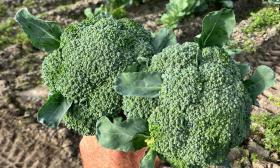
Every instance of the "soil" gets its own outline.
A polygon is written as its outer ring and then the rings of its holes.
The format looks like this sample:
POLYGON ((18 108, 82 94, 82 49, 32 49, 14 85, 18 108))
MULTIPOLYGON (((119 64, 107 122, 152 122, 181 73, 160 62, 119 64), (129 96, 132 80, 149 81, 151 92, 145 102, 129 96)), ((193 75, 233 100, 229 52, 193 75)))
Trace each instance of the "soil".
POLYGON ((258 110, 261 111, 265 111, 277 114, 278 113, 280 113, 280 107, 278 107, 273 104, 269 101, 269 97, 273 96, 274 97, 280 97, 280 36, 279 32, 278 34, 272 37, 268 40, 264 42, 261 46, 260 45, 255 53, 243 53, 237 57, 242 62, 248 62, 254 67, 256 67, 260 65, 266 65, 272 68, 276 73, 276 79, 277 81, 275 85, 271 88, 263 92, 263 94, 258 97, 259 106, 258 110))
POLYGON ((0 134, 0 167, 3 168, 9 167, 13 168, 20 167, 28 168, 51 167, 82 167, 78 155, 78 144, 81 137, 63 127, 56 129, 50 129, 42 126, 36 122, 36 112, 46 99, 48 94, 46 87, 40 85, 41 81, 40 76, 40 65, 45 54, 46 53, 36 52, 27 54, 19 45, 13 45, 0 52, 1 57, 0 78, 0 134))
POLYGON ((77 157, 77 153, 79 138, 72 135, 69 136, 69 131, 65 128, 61 128, 57 130, 53 130, 44 128, 40 125, 35 123, 29 123, 28 119, 21 118, 15 117, 8 115, 3 115, 1 112, 0 119, 0 147, 0 163, 1 167, 6 168, 17 168, 19 167, 26 168, 63 167, 67 167, 74 168, 81 167, 80 164, 79 158, 77 157))
MULTIPOLYGON (((47 88, 43 85, 40 77, 41 73, 41 64, 46 54, 35 49, 30 45, 17 45, 10 45, 0 52, 0 168, 42 168, 46 167, 51 168, 80 168, 81 164, 78 147, 81 136, 67 129, 61 124, 58 129, 52 129, 44 127, 36 122, 36 112, 46 100, 48 93, 47 88)), ((277 84, 258 97, 259 106, 254 107, 253 113, 267 111, 274 114, 280 113, 280 108, 271 103, 268 99, 271 96, 280 97, 280 31, 270 36, 259 36, 261 42, 255 53, 242 53, 236 58, 242 62, 248 62, 254 67, 262 64, 267 65, 273 68, 277 74, 277 84)), ((100 1, 96 0, 79 1, 49 0, 42 6, 37 5, 33 6, 31 11, 35 13, 44 13, 44 16, 50 20, 54 20, 64 25, 83 18, 83 10, 87 7, 94 7, 98 6, 100 1)), ((139 22, 143 23, 145 28, 155 31, 163 27, 157 24, 157 21, 164 10, 167 0, 154 0, 143 4, 132 7, 128 10, 128 16, 139 22)), ((195 16, 191 16, 183 20, 175 31, 177 38, 179 42, 190 41, 201 31, 201 25, 202 19, 207 12, 195 16)), ((240 0, 235 3, 239 25, 233 39, 239 40, 241 36, 238 29, 240 29, 248 17, 250 12, 258 9, 262 6, 259 0, 240 0)), ((14 1, 6 0, 3 2, 10 7, 6 15, 0 19, 2 21, 14 15, 17 8, 23 5, 21 0, 14 1)), ((266 160, 267 164, 259 163, 253 163, 249 159, 247 166, 252 167, 264 167, 272 165, 276 168, 280 166, 276 161, 266 160)), ((233 150, 231 156, 233 161, 241 157, 240 151, 233 150)))

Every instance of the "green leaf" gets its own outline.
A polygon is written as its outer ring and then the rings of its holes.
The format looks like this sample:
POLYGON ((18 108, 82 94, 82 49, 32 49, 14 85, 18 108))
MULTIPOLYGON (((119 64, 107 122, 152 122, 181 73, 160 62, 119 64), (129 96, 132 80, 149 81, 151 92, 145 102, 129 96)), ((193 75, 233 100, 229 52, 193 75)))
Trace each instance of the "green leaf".
POLYGON ((183 17, 191 14, 194 10, 196 6, 197 2, 197 0, 170 0, 170 1, 166 6, 166 8, 167 12, 161 16, 160 21, 166 26, 164 27, 172 28, 176 28, 179 22, 183 17))
POLYGON ((127 13, 125 9, 125 8, 133 4, 133 0, 106 0, 104 5, 103 3, 100 7, 96 8, 95 9, 94 13, 97 15, 113 16, 114 18, 119 19, 124 17, 128 14, 127 13))
POLYGON ((118 94, 125 96, 137 96, 153 98, 159 96, 159 92, 161 88, 162 79, 161 78, 161 73, 153 72, 131 72, 127 73, 122 73, 119 75, 114 83, 113 87, 118 94))
POLYGON ((206 1, 204 0, 198 0, 195 8, 194 13, 200 13, 206 11, 208 9, 208 5, 206 1))
POLYGON ((242 63, 244 64, 237 62, 236 63, 238 66, 239 67, 242 78, 243 80, 245 76, 248 75, 251 70, 250 65, 247 63, 242 63))
POLYGON ((141 163, 140 168, 154 168, 156 158, 157 154, 158 153, 152 150, 149 150, 148 152, 141 161, 141 163))
POLYGON ((140 56, 137 58, 137 62, 141 64, 146 64, 146 66, 149 62, 149 58, 144 57, 140 56))
POLYGON ((234 4, 232 0, 222 0, 220 3, 224 6, 222 7, 229 8, 233 8, 234 6, 234 4))
POLYGON ((176 37, 173 31, 169 29, 165 28, 163 28, 161 29, 157 32, 153 34, 153 37, 152 44, 156 52, 157 53, 161 52, 163 49, 169 46, 177 43, 176 37))
POLYGON ((234 57, 242 52, 242 49, 236 48, 237 49, 224 48, 224 51, 232 58, 236 58, 234 57))
POLYGON ((202 27, 202 32, 200 36, 196 39, 202 49, 203 48, 209 46, 216 46, 221 47, 228 41, 231 34, 236 23, 235 18, 235 16, 233 10, 229 9, 223 9, 219 11, 210 12, 203 20, 202 27))
POLYGON ((15 16, 15 20, 20 24, 24 31, 28 36, 34 46, 35 47, 42 50, 49 52, 50 52, 58 48, 59 48, 60 42, 60 38, 62 31, 60 27, 54 22, 48 21, 44 21, 35 17, 35 16, 31 15, 27 9, 28 8, 23 8, 18 11, 15 16))
POLYGON ((114 18, 119 19, 120 19, 126 16, 127 15, 127 11, 125 10, 125 6, 119 6, 121 7, 111 9, 110 11, 109 9, 109 12, 114 18))
POLYGON ((231 46, 227 44, 223 46, 224 51, 232 58, 234 59, 236 56, 236 55, 240 54, 243 50, 237 46, 231 46))
POLYGON ((112 122, 106 117, 102 117, 97 121, 96 126, 96 136, 99 143, 104 147, 112 149, 126 152, 131 151, 135 151, 140 149, 146 146, 145 139, 147 138, 148 130, 148 122, 142 119, 129 119, 125 121, 121 121, 120 117, 116 119, 112 122))
POLYGON ((140 67, 141 67, 139 63, 137 62, 133 62, 131 65, 127 66, 125 70, 123 71, 126 72, 135 72, 139 71, 140 67))
POLYGON ((280 0, 268 0, 268 3, 271 4, 276 5, 280 5, 280 0))
POLYGON ((47 101, 41 108, 38 113, 37 119, 40 123, 49 127, 55 128, 58 126, 66 112, 69 110, 72 104, 72 102, 66 100, 61 94, 57 93, 50 96, 49 97, 47 101))
POLYGON ((275 84, 276 80, 274 71, 270 68, 266 66, 262 65, 260 66, 258 66, 251 78, 245 81, 244 83, 248 90, 251 95, 252 99, 255 100, 258 95, 262 93, 265 89, 267 89, 271 87, 275 84))
POLYGON ((234 59, 235 57, 243 51, 240 47, 237 41, 231 40, 230 40, 225 44, 224 44, 222 48, 223 48, 226 53, 228 53, 229 56, 234 59))
POLYGON ((109 4, 111 8, 117 8, 121 6, 125 6, 123 7, 129 6, 133 4, 133 0, 107 0, 106 3, 108 6, 109 4))
MULTIPOLYGON (((134 146, 134 147, 136 150, 141 149, 144 147, 148 146, 147 145, 145 141, 148 137, 147 135, 143 134, 136 134, 132 140, 133 141, 131 141, 134 146)), ((148 134, 147 132, 146 134, 148 134)))
POLYGON ((94 15, 91 8, 86 8, 84 11, 84 15, 88 18, 94 17, 94 15))

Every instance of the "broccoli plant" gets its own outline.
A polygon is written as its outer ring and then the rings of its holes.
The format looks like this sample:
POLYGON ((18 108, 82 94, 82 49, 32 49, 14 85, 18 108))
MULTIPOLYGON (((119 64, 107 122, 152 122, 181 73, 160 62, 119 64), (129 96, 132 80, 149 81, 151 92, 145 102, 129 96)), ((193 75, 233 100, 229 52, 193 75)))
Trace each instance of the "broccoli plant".
MULTIPOLYGON (((134 4, 146 2, 148 0, 105 0, 103 4, 99 7, 94 10, 95 15, 96 14, 109 15, 111 15, 116 18, 120 18, 125 17, 127 12, 126 13, 126 8, 134 4)), ((92 12, 90 10, 90 8, 89 8, 85 10, 86 17, 89 14, 94 12, 92 12)))
POLYGON ((263 0, 263 3, 273 5, 280 5, 280 0, 263 0))
POLYGON ((233 11, 228 8, 209 13, 204 19, 202 33, 196 38, 195 42, 186 42, 182 44, 175 44, 167 47, 157 54, 153 56, 148 66, 136 71, 120 73, 114 84, 115 91, 125 97, 123 105, 128 117, 127 121, 118 120, 113 122, 104 118, 98 121, 97 128, 97 136, 99 143, 106 147, 123 151, 131 151, 139 149, 139 145, 148 147, 149 151, 142 161, 142 167, 153 167, 154 160, 157 155, 171 164, 174 168, 201 167, 223 164, 230 149, 242 143, 249 134, 251 106, 256 102, 256 97, 264 90, 272 86, 275 82, 275 74, 268 66, 260 66, 252 73, 248 64, 242 64, 237 62, 224 50, 223 45, 227 43, 235 24, 235 17, 233 11), (134 127, 133 131, 126 129, 114 129, 120 127, 134 127), (147 126, 147 130, 139 129, 147 126))
POLYGON ((122 97, 115 92, 112 86, 116 76, 121 73, 130 69, 130 65, 149 60, 155 52, 160 52, 166 45, 171 45, 175 37, 169 30, 165 29, 153 34, 147 31, 139 24, 133 21, 126 19, 115 19, 109 16, 100 15, 91 17, 79 23, 75 23, 68 25, 63 31, 56 23, 49 21, 44 21, 30 14, 26 8, 18 11, 15 17, 16 21, 21 25, 35 47, 48 52, 42 64, 42 77, 45 85, 47 85, 50 92, 49 99, 38 112, 38 121, 45 125, 56 128, 62 119, 67 127, 72 129, 83 135, 94 135, 96 122, 101 116, 116 117, 122 114, 122 97), (165 38, 171 38, 170 42, 165 40, 165 38))
POLYGON ((95 132, 95 126, 96 120, 103 116, 118 116, 121 111, 121 105, 122 97, 115 92, 112 87, 115 76, 126 69, 128 65, 137 62, 138 57, 149 59, 154 53, 154 49, 152 45, 152 35, 140 25, 133 21, 126 19, 117 20, 110 17, 101 16, 88 18, 80 23, 74 23, 66 27, 63 31, 58 25, 53 22, 41 20, 33 16, 25 9, 21 9, 16 15, 15 19, 19 22, 23 29, 28 35, 35 47, 50 52, 43 61, 42 70, 43 82, 47 85, 51 94, 48 101, 38 113, 38 120, 47 125, 56 127, 63 116, 67 127, 71 128, 84 135, 93 135, 95 132))
POLYGON ((233 2, 230 0, 170 0, 170 1, 166 6, 166 13, 163 14, 160 19, 161 23, 162 23, 167 27, 172 28, 176 28, 180 20, 185 16, 187 16, 196 12, 201 12, 207 10, 209 4, 212 3, 216 3, 220 4, 225 7, 230 8, 234 7, 233 6, 233 2))

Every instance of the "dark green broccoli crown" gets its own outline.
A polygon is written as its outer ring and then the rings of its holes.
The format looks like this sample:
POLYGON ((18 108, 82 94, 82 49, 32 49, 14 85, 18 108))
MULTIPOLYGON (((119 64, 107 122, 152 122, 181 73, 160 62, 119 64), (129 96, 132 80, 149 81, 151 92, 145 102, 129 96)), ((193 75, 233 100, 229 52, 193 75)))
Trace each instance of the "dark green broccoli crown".
POLYGON ((187 42, 183 44, 182 45, 178 44, 170 46, 166 48, 160 53, 156 54, 158 55, 153 56, 150 67, 149 66, 149 71, 166 72, 164 71, 168 68, 183 68, 190 65, 195 65, 197 64, 197 60, 196 58, 200 55, 200 51, 201 52, 197 43, 189 42, 187 42))
MULTIPOLYGON (((199 47, 197 43, 193 43, 187 42, 182 45, 178 44, 171 46, 163 50, 164 51, 152 57, 151 64, 146 71, 145 69, 144 71, 156 72, 160 72, 164 73, 165 72, 167 68, 172 67, 182 68, 190 64, 196 64, 196 57, 199 53, 200 51, 199 47)), ((154 108, 156 108, 158 104, 158 98, 152 98, 154 99, 149 98, 137 97, 124 97, 123 102, 123 109, 125 113, 128 118, 139 118, 148 119, 154 108)))
POLYGON ((96 122, 100 117, 105 116, 110 116, 114 117, 114 116, 118 115, 121 110, 120 103, 121 105, 121 96, 114 92, 112 85, 113 80, 109 80, 111 81, 107 81, 101 86, 100 86, 94 90, 90 96, 90 100, 89 102, 85 102, 75 106, 65 115, 64 120, 65 124, 67 127, 72 129, 83 135, 91 135, 95 134, 95 128, 96 122))
POLYGON ((135 97, 129 97, 125 96, 123 99, 123 104, 122 108, 127 118, 137 118, 148 119, 154 108, 157 107, 158 103, 158 99, 157 98, 153 98, 135 97))
POLYGON ((92 18, 79 23, 73 24, 67 27, 61 37, 61 43, 60 48, 48 55, 44 61, 43 66, 43 77, 44 81, 49 87, 52 92, 59 92, 68 99, 77 102, 81 102, 88 98, 92 91, 104 83, 108 78, 113 77, 124 70, 129 65, 136 61, 137 57, 150 57, 153 53, 153 49, 150 43, 151 39, 151 34, 138 24, 130 20, 126 19, 116 20, 110 17, 99 17, 97 18, 92 18))
MULTIPOLYGON (((231 147, 240 144, 249 133, 249 113, 252 103, 250 96, 242 82, 240 71, 236 64, 219 48, 212 47, 206 48, 201 51, 198 50, 195 54, 191 52, 185 52, 185 56, 189 61, 185 61, 178 62, 179 66, 175 65, 167 68, 162 76, 163 82, 159 99, 159 104, 150 116, 149 120, 150 134, 154 141, 150 147, 159 153, 169 162, 177 168, 196 167, 205 167, 208 165, 221 163, 225 158, 231 147)), ((169 59, 172 65, 180 54, 177 53, 176 46, 168 48, 158 55, 156 59, 160 60, 161 55, 165 60, 165 53, 168 53, 169 59)), ((153 59, 151 67, 158 67, 154 63, 161 63, 158 65, 164 66, 160 61, 155 62, 153 59)), ((185 43, 178 48, 186 47, 186 51, 190 43, 185 43)))
POLYGON ((102 116, 110 116, 115 115, 120 112, 120 109, 122 97, 116 94, 112 88, 113 79, 120 73, 124 71, 126 67, 137 61, 137 57, 151 57, 154 51, 151 42, 151 36, 149 32, 144 29, 141 25, 133 21, 126 19, 116 20, 110 17, 97 17, 88 19, 80 23, 71 24, 66 28, 61 37, 61 43, 59 48, 48 55, 44 60, 42 69, 43 73, 43 79, 45 83, 49 88, 51 92, 58 92, 68 99, 74 102, 75 106, 74 110, 66 115, 65 120, 66 125, 82 134, 91 135, 95 133, 95 123, 98 118, 102 116))

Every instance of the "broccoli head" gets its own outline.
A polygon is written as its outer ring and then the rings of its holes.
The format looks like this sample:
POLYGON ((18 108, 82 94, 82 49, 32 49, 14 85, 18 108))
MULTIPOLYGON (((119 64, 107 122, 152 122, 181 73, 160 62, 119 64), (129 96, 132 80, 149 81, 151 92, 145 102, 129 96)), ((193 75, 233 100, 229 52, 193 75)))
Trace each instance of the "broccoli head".
MULTIPOLYGON (((195 65, 197 61, 196 57, 200 50, 197 43, 187 42, 184 45, 176 44, 169 47, 162 52, 154 56, 153 56, 151 64, 149 67, 144 69, 143 71, 152 72, 159 72, 163 73, 169 68, 182 68, 191 64, 191 65, 195 65)), ((158 98, 150 98, 136 97, 132 97, 124 96, 123 100, 123 104, 122 109, 123 107, 124 112, 128 118, 137 118, 148 119, 152 112, 157 106, 158 104, 158 98)))
POLYGON ((139 24, 133 21, 126 19, 115 20, 111 17, 97 16, 85 20, 80 23, 75 23, 68 26, 61 35, 60 47, 49 54, 43 62, 42 71, 44 83, 49 87, 50 92, 55 93, 60 93, 69 100, 74 102, 75 106, 71 112, 67 113, 64 121, 67 126, 83 134, 94 134, 95 121, 103 115, 116 115, 120 110, 122 97, 116 94, 112 88, 112 84, 114 77, 125 70, 128 66, 137 61, 138 56, 148 58, 152 56, 154 52, 151 42, 151 34, 147 31, 139 24))
POLYGON ((78 132, 83 135, 91 135, 95 133, 95 126, 96 122, 100 117, 105 116, 115 117, 115 116, 119 115, 119 112, 121 112, 121 97, 115 93, 115 92, 112 87, 112 79, 104 84, 95 89, 92 93, 89 98, 90 99, 89 101, 85 103, 81 103, 78 105, 74 105, 70 111, 68 111, 64 117, 64 122, 67 127, 77 131, 78 132))
POLYGON ((150 68, 158 69, 162 74, 163 83, 161 87, 158 106, 154 108, 148 120, 149 124, 149 129, 152 142, 148 145, 152 150, 156 151, 176 168, 195 167, 205 167, 208 165, 214 165, 222 163, 231 148, 242 143, 248 134, 250 124, 249 113, 253 102, 249 93, 243 83, 239 67, 223 50, 216 47, 208 47, 201 50, 195 43, 185 43, 182 45, 174 45, 165 49, 160 53, 153 57, 150 68), (162 72, 158 68, 163 67, 162 72))

